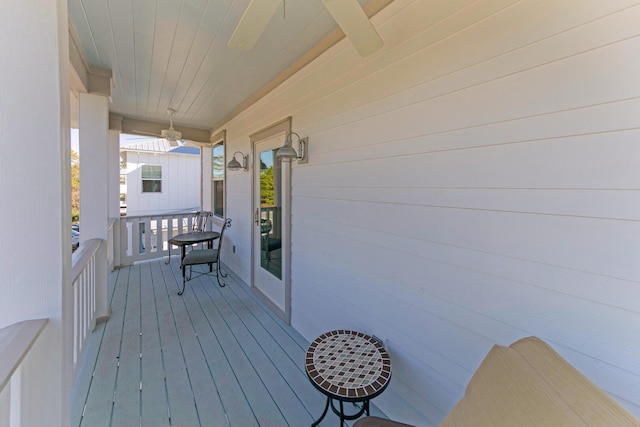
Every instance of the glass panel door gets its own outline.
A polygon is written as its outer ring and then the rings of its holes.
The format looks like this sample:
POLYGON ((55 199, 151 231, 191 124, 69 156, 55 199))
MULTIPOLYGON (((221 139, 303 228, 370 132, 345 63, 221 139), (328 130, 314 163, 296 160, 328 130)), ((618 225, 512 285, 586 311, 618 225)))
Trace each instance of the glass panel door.
POLYGON ((259 213, 260 223, 261 267, 268 272, 281 280, 282 276, 282 182, 281 178, 282 168, 282 161, 275 158, 275 150, 260 151, 260 166, 259 181, 260 200, 259 213))
POLYGON ((289 185, 290 165, 275 158, 275 151, 284 144, 284 134, 255 143, 253 160, 254 182, 254 194, 253 273, 253 286, 256 291, 273 305, 273 306, 284 318, 288 318, 289 303, 288 274, 289 239, 288 235, 289 195, 289 185))

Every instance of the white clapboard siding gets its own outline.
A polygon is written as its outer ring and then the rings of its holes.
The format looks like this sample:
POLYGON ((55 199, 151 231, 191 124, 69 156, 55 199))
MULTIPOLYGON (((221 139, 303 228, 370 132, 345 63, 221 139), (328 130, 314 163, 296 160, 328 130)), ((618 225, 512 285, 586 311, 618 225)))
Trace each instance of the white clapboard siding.
MULTIPOLYGON (((290 115, 294 132, 309 137, 309 163, 292 165, 292 324, 307 340, 335 327, 360 329, 384 339, 393 359, 392 385, 375 401, 388 416, 419 425, 437 425, 461 397, 469 379, 493 344, 508 344, 524 336, 537 335, 640 418, 640 214, 640 55, 640 0, 591 1, 553 0, 451 1, 396 0, 372 19, 386 44, 381 51, 362 59, 345 39, 226 125, 228 151, 252 152, 248 135, 290 115)), ((228 236, 243 254, 228 254, 229 263, 246 282, 251 281, 251 173, 227 174, 227 212, 239 218, 228 236)))
POLYGON ((200 206, 200 180, 201 175, 200 156, 192 154, 161 153, 129 151, 127 155, 127 215, 143 215, 153 213, 196 208, 200 206), (162 167, 162 191, 158 193, 143 193, 141 181, 141 165, 158 165, 162 167))

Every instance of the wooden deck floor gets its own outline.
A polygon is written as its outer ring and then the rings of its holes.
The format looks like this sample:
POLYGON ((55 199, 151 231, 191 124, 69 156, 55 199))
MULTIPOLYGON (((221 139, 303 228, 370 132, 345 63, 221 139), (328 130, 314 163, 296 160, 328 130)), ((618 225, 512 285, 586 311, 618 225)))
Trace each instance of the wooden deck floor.
MULTIPOLYGON (((324 410, 325 399, 309 382, 304 372, 303 361, 308 342, 278 318, 242 283, 232 274, 225 280, 227 287, 219 288, 212 277, 204 276, 188 283, 183 297, 177 295, 181 279, 178 258, 174 256, 170 265, 164 265, 165 258, 138 263, 112 273, 110 277, 111 320, 98 326, 92 336, 82 370, 74 389, 72 416, 72 427, 189 426, 309 426, 324 410)), ((339 422, 334 414, 328 414, 321 426, 338 426, 339 422)), ((372 404, 372 415, 384 415, 372 404)))

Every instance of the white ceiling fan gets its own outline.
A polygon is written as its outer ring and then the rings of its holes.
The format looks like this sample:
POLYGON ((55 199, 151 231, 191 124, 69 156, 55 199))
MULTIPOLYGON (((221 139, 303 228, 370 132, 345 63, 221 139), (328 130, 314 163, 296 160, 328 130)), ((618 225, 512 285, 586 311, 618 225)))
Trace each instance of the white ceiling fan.
POLYGON ((172 108, 167 108, 167 111, 169 114, 170 125, 168 129, 163 129, 159 135, 147 132, 135 130, 133 131, 139 134, 143 134, 166 139, 172 147, 176 147, 181 145, 182 134, 180 131, 176 131, 173 127, 173 116, 176 112, 176 110, 172 108))
MULTIPOLYGON (((326 8, 360 54, 364 57, 374 52, 382 47, 383 41, 367 17, 357 0, 321 0, 326 8)), ((283 0, 251 0, 228 42, 229 47, 245 50, 251 50, 283 0)))

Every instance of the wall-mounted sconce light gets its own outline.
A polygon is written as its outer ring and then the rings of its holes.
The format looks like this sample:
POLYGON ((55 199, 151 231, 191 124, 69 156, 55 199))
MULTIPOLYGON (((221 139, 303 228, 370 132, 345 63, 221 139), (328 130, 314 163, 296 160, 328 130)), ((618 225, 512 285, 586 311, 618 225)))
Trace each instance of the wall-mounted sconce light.
POLYGON ((284 146, 278 149, 276 153, 276 157, 285 160, 290 160, 297 159, 299 163, 308 163, 308 137, 302 138, 295 132, 290 132, 287 136, 284 146), (298 152, 292 146, 292 136, 294 135, 298 137, 298 152))
POLYGON ((236 151, 233 155, 231 160, 227 163, 227 169, 228 169, 233 171, 242 169, 246 171, 247 169, 248 171, 248 155, 244 155, 241 151, 236 151), (240 154, 242 159, 242 163, 241 163, 237 160, 236 159, 236 154, 240 154))

